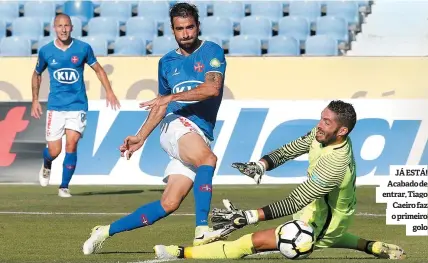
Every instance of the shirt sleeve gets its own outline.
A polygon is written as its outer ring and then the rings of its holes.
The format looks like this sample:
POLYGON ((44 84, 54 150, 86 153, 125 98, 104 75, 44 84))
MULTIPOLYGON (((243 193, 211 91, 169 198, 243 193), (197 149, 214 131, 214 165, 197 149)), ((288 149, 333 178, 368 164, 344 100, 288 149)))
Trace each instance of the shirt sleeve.
POLYGON ((305 135, 295 140, 290 142, 275 150, 269 153, 262 157, 268 164, 268 169, 266 170, 271 170, 285 163, 286 161, 297 158, 297 157, 309 152, 310 146, 316 134, 316 126, 312 130, 305 135))
POLYGON ((164 73, 164 65, 162 59, 161 59, 158 64, 158 91, 159 95, 163 96, 171 94, 171 90, 168 86, 168 85, 165 74, 164 73))
POLYGON ((224 76, 226 69, 226 61, 224 53, 224 51, 221 47, 216 44, 213 44, 213 45, 206 49, 203 60, 203 63, 205 67, 205 74, 211 72, 216 72, 221 74, 224 76))
POLYGON ((344 154, 336 153, 333 152, 324 156, 320 157, 312 173, 307 180, 291 192, 289 196, 282 200, 271 204, 262 208, 264 212, 266 220, 269 220, 291 215, 299 211, 312 202, 324 196, 337 187, 340 186, 345 176, 349 161, 344 154))
POLYGON ((94 54, 92 47, 89 45, 87 47, 86 62, 89 66, 93 66, 97 61, 97 60, 94 54))
POLYGON ((47 63, 45 59, 44 58, 44 54, 43 49, 41 49, 38 54, 38 58, 37 63, 35 69, 36 73, 40 75, 41 75, 46 68, 47 67, 47 63))

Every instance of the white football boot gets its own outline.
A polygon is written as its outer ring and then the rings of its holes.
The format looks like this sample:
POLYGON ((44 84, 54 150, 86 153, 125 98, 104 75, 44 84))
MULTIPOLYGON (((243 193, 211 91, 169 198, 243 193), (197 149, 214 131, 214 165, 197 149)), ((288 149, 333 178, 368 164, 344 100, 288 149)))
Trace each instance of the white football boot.
POLYGON ((96 253, 101 249, 103 244, 105 240, 109 238, 109 226, 97 226, 92 229, 92 230, 90 238, 84 242, 83 247, 83 251, 84 255, 87 255, 96 253))
POLYGON ((192 245, 197 246, 207 244, 215 241, 225 239, 222 235, 223 229, 215 230, 215 231, 207 226, 197 226, 195 230, 195 237, 192 245))
POLYGON ((50 176, 51 174, 51 170, 44 167, 44 165, 42 165, 42 170, 43 171, 39 172, 39 182, 42 187, 45 187, 49 185, 50 176))
POLYGON ((59 197, 66 198, 72 197, 71 193, 70 195, 70 190, 67 188, 59 188, 58 195, 59 197))
POLYGON ((155 246, 154 247, 155 255, 156 259, 169 260, 182 258, 184 257, 184 253, 183 248, 177 246, 173 246, 157 245, 155 246))

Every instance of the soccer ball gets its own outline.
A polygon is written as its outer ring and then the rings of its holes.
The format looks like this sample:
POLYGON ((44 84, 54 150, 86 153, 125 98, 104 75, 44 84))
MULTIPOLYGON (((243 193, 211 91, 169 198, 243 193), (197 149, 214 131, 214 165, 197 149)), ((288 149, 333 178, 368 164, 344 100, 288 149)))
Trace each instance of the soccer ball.
POLYGON ((304 222, 299 220, 292 220, 280 226, 276 236, 277 247, 282 255, 289 259, 302 259, 307 257, 313 252, 315 240, 313 228, 304 222))

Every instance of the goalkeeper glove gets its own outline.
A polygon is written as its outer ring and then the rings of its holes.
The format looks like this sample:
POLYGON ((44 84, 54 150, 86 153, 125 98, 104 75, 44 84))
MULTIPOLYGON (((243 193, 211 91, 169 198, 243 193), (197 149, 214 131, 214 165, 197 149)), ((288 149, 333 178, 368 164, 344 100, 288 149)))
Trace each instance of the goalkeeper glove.
POLYGON ((253 162, 241 163, 237 162, 232 164, 232 167, 237 169, 243 174, 254 179, 257 184, 260 184, 261 179, 264 174, 266 170, 265 164, 263 162, 259 161, 257 162, 253 162))
POLYGON ((258 214, 257 210, 238 210, 229 200, 225 199, 223 203, 227 209, 220 209, 214 208, 212 212, 212 217, 211 221, 212 221, 214 230, 223 229, 221 234, 223 238, 228 235, 234 231, 243 227, 250 224, 254 224, 258 222, 258 214))

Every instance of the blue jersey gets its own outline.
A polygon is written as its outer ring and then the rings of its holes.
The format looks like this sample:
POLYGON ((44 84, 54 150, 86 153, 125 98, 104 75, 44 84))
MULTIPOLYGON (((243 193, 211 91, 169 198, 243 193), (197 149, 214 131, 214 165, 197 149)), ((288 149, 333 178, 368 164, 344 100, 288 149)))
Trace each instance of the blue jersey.
POLYGON ((175 50, 168 53, 161 58, 159 62, 158 74, 159 88, 159 95, 175 94, 181 92, 193 89, 205 81, 205 75, 209 72, 217 72, 223 74, 223 82, 218 96, 202 101, 177 101, 171 102, 168 106, 166 114, 173 113, 187 118, 196 124, 204 133, 208 139, 213 140, 213 132, 215 125, 218 111, 221 103, 223 92, 223 86, 225 77, 226 63, 223 49, 218 45, 209 41, 203 41, 200 47, 188 56, 182 55, 175 50))
POLYGON ((50 91, 47 106, 47 110, 64 111, 73 111, 88 110, 88 102, 84 80, 83 76, 85 63, 91 66, 97 62, 92 49, 90 45, 74 38, 68 49, 64 51, 55 45, 55 41, 50 42, 41 48, 39 52, 37 65, 35 70, 39 75, 48 67, 50 79, 50 91))

